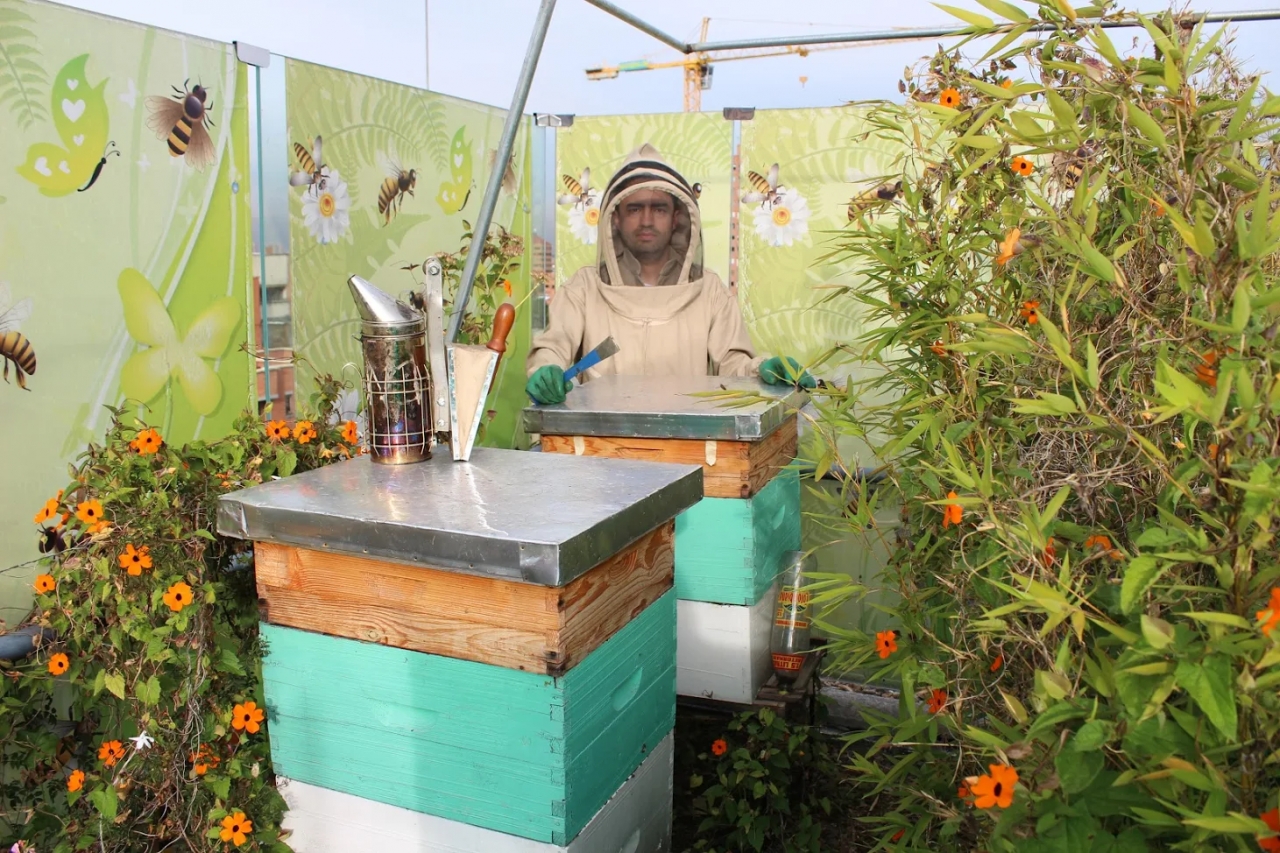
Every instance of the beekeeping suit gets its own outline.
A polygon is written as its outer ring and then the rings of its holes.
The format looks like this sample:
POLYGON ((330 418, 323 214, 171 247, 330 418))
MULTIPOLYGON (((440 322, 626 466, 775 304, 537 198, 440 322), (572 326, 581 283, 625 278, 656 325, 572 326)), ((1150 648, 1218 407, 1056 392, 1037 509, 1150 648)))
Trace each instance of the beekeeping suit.
POLYGON ((527 361, 527 376, 549 365, 565 369, 611 335, 619 352, 579 375, 582 382, 605 375, 756 376, 764 357, 756 357, 735 296, 716 274, 704 267, 701 221, 692 187, 647 143, 629 155, 600 196, 596 264, 578 270, 556 293, 550 308, 550 327, 533 342, 527 361), (642 282, 641 262, 625 247, 613 214, 626 199, 643 190, 659 190, 674 198, 674 221, 666 259, 656 281, 642 282))

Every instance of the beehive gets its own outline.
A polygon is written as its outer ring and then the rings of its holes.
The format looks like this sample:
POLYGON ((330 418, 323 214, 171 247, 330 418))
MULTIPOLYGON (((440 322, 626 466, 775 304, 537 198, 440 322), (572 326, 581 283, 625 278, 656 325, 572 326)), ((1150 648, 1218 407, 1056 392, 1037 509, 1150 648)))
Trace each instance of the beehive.
MULTIPOLYGON (((408 466, 373 465, 366 459, 352 460, 229 495, 219 505, 219 531, 254 541, 266 653, 263 672, 274 769, 294 787, 301 821, 335 796, 368 805, 354 812, 375 819, 391 808, 405 826, 452 827, 444 836, 473 839, 478 846, 441 847, 450 851, 567 850, 626 784, 637 785, 638 770, 674 726, 676 604, 673 583, 674 517, 701 496, 701 471, 690 465, 636 466, 621 462, 477 448, 469 464, 438 458, 408 466)), ((649 838, 647 810, 627 829, 613 816, 609 832, 649 838)), ((435 849, 409 841, 380 851, 435 849)))
POLYGON ((798 442, 798 413, 808 396, 794 388, 770 386, 753 379, 714 377, 647 377, 607 376, 575 388, 562 405, 527 407, 523 420, 527 432, 538 435, 543 453, 698 465, 703 469, 705 498, 677 518, 675 540, 675 587, 679 605, 678 681, 680 694, 750 703, 770 672, 767 629, 761 634, 771 608, 771 592, 783 552, 800 548, 800 483, 793 464, 798 442), (743 391, 757 396, 750 401, 717 400, 714 395, 727 391, 743 391))

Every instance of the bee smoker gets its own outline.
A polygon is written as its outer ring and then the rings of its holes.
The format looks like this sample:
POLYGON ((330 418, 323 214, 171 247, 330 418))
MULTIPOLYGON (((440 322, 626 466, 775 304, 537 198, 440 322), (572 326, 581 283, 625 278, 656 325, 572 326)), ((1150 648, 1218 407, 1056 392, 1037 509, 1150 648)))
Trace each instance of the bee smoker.
POLYGON ((362 278, 352 275, 348 282, 362 322, 361 341, 364 364, 364 390, 367 402, 368 438, 372 462, 387 464, 406 464, 431 459, 433 409, 432 378, 427 366, 427 332, 425 319, 418 311, 380 290, 362 278))
POLYGON ((814 557, 802 551, 788 551, 783 554, 784 565, 779 577, 779 589, 771 640, 771 655, 774 670, 779 682, 790 682, 796 679, 805 661, 805 654, 810 649, 810 592, 804 589, 804 575, 815 570, 816 564, 814 557))

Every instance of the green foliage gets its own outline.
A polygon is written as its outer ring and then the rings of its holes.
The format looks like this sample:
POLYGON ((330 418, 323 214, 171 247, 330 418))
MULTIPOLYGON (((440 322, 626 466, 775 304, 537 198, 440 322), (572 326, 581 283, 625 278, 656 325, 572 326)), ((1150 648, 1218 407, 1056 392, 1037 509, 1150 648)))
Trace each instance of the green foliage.
POLYGON ((827 795, 835 766, 829 747, 805 727, 792 726, 768 708, 738 715, 729 723, 727 737, 712 742, 710 752, 699 753, 698 761, 707 765, 707 770, 691 776, 689 786, 694 795, 693 812, 704 817, 698 829, 699 839, 692 849, 712 853, 717 851, 780 850, 789 853, 811 853, 820 849, 822 817, 831 813, 831 803, 827 795))
MULTIPOLYGON (((860 354, 883 373, 863 387, 836 388, 818 402, 825 447, 848 435, 866 435, 885 464, 886 481, 873 498, 852 478, 824 523, 853 537, 872 523, 875 502, 901 501, 902 525, 886 580, 902 597, 892 614, 898 650, 878 660, 871 637, 825 625, 837 669, 879 663, 874 676, 901 681, 901 711, 852 736, 852 767, 892 808, 878 823, 910 829, 889 848, 1044 851, 1248 849, 1268 835, 1280 772, 1280 559, 1274 536, 1280 505, 1280 354, 1276 350, 1280 221, 1275 163, 1280 101, 1234 65, 1226 35, 1175 24, 1168 15, 1141 19, 1155 46, 1147 55, 1123 58, 1090 16, 1114 11, 1042 2, 1037 16, 1022 20, 1008 4, 982 0, 1005 24, 963 16, 976 35, 1000 40, 975 68, 964 68, 959 53, 940 53, 902 87, 911 100, 874 110, 875 134, 901 145, 902 195, 893 207, 863 217, 843 240, 841 255, 858 263, 863 278, 832 296, 873 317, 860 354), (995 786, 1007 767, 1018 773, 1016 786, 995 786), (954 108, 937 103, 951 89, 959 95, 954 108), (942 692, 936 713, 920 706, 942 692)), ((820 467, 859 470, 827 449, 820 467)))
MULTIPOLYGON (((486 240, 466 308, 467 312, 459 329, 458 342, 465 344, 485 344, 490 338, 496 308, 513 295, 513 284, 511 279, 517 276, 524 256, 524 242, 520 236, 499 225, 495 225, 486 240)), ((473 237, 473 226, 464 220, 464 232, 458 252, 438 254, 443 270, 446 312, 452 312, 462 275, 473 237)))
POLYGON ((37 37, 25 25, 33 23, 33 19, 22 9, 23 4, 14 0, 3 0, 0 4, 0 104, 7 103, 20 129, 27 130, 36 122, 47 117, 48 113, 45 104, 49 84, 47 73, 35 58, 40 56, 37 37))
MULTIPOLYGON (((288 851, 278 837, 284 803, 274 788, 261 688, 257 601, 250 543, 221 538, 214 532, 217 499, 227 492, 351 456, 353 426, 318 417, 292 424, 288 439, 268 438, 271 428, 245 414, 226 438, 176 447, 164 443, 157 432, 126 424, 118 409, 103 444, 91 444, 71 470, 69 484, 36 515, 43 541, 52 547, 37 584, 37 604, 29 623, 45 628, 53 637, 27 659, 2 665, 0 683, 0 758, 10 772, 0 790, 10 831, 40 851, 180 849, 198 851, 223 850, 221 818, 242 811, 253 824, 242 850, 288 851), (130 741, 145 733, 154 743, 130 741)), ((311 403, 313 412, 330 413, 341 386, 326 378, 311 403)))

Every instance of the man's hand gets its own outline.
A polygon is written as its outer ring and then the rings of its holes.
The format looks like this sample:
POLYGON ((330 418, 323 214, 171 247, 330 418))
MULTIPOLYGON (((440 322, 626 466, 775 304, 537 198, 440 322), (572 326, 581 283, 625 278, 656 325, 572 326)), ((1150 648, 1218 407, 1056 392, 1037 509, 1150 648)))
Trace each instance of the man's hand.
POLYGON ((808 389, 815 388, 817 383, 813 376, 806 370, 793 358, 776 356, 768 359, 761 364, 759 372, 762 380, 766 383, 772 385, 794 385, 808 389))
POLYGON ((535 403, 545 405, 557 404, 565 401, 567 394, 572 388, 572 383, 565 380, 563 369, 555 365, 545 365, 534 372, 526 384, 526 392, 535 403))

